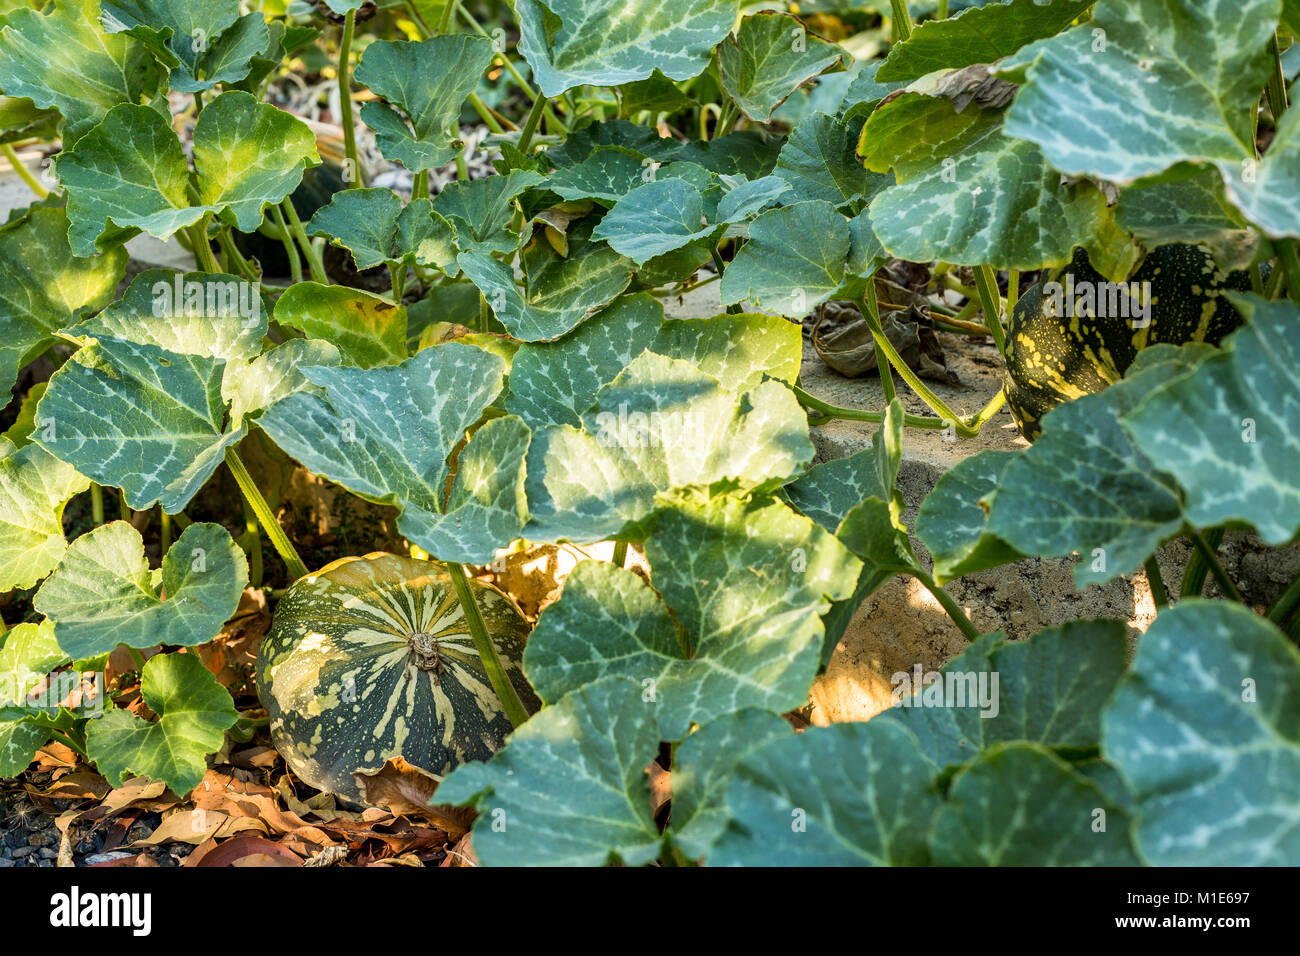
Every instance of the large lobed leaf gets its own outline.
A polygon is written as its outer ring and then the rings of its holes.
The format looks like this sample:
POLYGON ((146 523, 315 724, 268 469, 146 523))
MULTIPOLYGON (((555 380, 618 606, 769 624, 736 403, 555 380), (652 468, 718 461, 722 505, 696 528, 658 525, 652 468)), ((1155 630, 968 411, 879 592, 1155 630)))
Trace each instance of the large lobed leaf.
POLYGON ((529 537, 533 540, 597 541, 612 535, 637 534, 636 525, 654 511, 656 495, 695 485, 708 486, 717 483, 753 488, 786 479, 812 458, 805 417, 792 392, 781 382, 768 381, 739 394, 723 387, 717 379, 688 362, 647 352, 638 357, 616 379, 599 390, 596 405, 582 415, 582 427, 564 426, 541 429, 534 437, 528 465, 529 537))
POLYGON ((479 429, 458 456, 458 466, 448 495, 452 452, 502 390, 505 360, 472 346, 454 343, 424 350, 402 364, 365 370, 354 368, 307 368, 302 373, 325 394, 300 392, 287 397, 265 411, 259 423, 282 449, 313 471, 369 499, 400 507, 399 531, 434 556, 447 561, 485 563, 520 532, 523 520, 523 465, 529 442, 528 428, 514 415, 496 419, 479 429))
POLYGON ((209 523, 192 523, 164 555, 160 570, 151 573, 140 533, 125 521, 112 521, 76 539, 34 599, 35 608, 54 622, 58 644, 74 659, 90 659, 109 652, 121 643, 137 649, 160 644, 192 646, 212 640, 235 610, 248 579, 247 559, 222 526, 209 523))
POLYGON ((1274 626, 1235 604, 1188 599, 1161 613, 1141 640, 1130 675, 1120 685, 1103 718, 1103 754, 1120 769, 1137 799, 1136 839, 1143 859, 1150 864, 1211 866, 1294 865, 1300 860, 1300 807, 1295 796, 1300 785, 1300 654, 1274 626))
POLYGON ((142 672, 141 692, 145 702, 159 718, 151 723, 118 708, 87 724, 87 749, 92 761, 113 786, 121 786, 127 774, 139 774, 165 783, 177 794, 186 794, 200 783, 206 771, 206 756, 221 748, 226 731, 239 718, 228 691, 219 684, 197 656, 190 654, 162 654, 149 659, 142 672))
POLYGON ((611 86, 649 78, 657 70, 672 80, 688 79, 705 70, 715 45, 735 26, 738 15, 738 0, 681 0, 670 5, 657 0, 518 0, 515 6, 520 26, 519 48, 531 67, 544 95, 554 97, 583 84, 611 86))
POLYGON ((610 676, 577 690, 539 713, 512 733, 509 744, 488 763, 463 763, 444 780, 437 791, 438 802, 478 807, 479 815, 473 830, 476 854, 485 865, 602 865, 615 860, 633 866, 650 862, 658 853, 661 840, 651 815, 646 769, 656 755, 659 740, 652 709, 644 702, 640 686, 625 677, 610 676))
POLYGON ((831 602, 851 594, 861 565, 827 532, 778 503, 720 498, 706 504, 680 504, 662 511, 645 549, 654 571, 654 591, 635 574, 602 562, 584 562, 570 575, 560 600, 544 612, 525 652, 525 670, 543 700, 554 701, 605 674, 633 677, 651 698, 663 739, 684 738, 692 723, 704 723, 748 706, 780 712, 800 705, 820 663, 821 615, 831 602))
POLYGON ((1249 322, 1225 341, 1223 351, 1212 351, 1191 373, 1167 382, 1126 413, 1123 423, 1139 449, 1163 470, 1172 473, 1186 493, 1185 513, 1194 526, 1209 527, 1237 520, 1250 522, 1268 544, 1281 545, 1300 532, 1300 372, 1300 306, 1286 302, 1269 302, 1245 294, 1229 294, 1249 322))
POLYGON ((118 106, 56 161, 60 179, 68 188, 69 238, 74 254, 85 256, 106 249, 137 228, 164 239, 199 220, 206 213, 228 213, 244 233, 259 227, 265 205, 282 201, 298 186, 305 168, 319 163, 314 136, 305 123, 239 90, 220 94, 205 106, 194 129, 194 185, 199 201, 192 206, 187 189, 192 180, 181 145, 166 117, 150 107, 128 104, 118 106))

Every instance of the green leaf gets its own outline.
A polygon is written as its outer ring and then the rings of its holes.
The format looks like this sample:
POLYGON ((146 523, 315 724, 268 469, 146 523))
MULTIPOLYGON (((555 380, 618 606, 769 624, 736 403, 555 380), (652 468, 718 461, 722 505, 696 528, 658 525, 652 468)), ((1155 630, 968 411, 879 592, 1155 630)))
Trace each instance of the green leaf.
POLYGON ((621 147, 603 147, 593 150, 589 156, 576 164, 556 170, 546 182, 546 188, 568 201, 592 199, 611 206, 647 181, 646 176, 654 174, 654 167, 638 155, 621 147))
POLYGON ((657 71, 646 80, 622 85, 618 89, 623 115, 634 116, 643 110, 657 114, 662 113, 675 113, 685 109, 690 109, 698 106, 697 102, 681 90, 675 83, 657 71))
POLYGON ((903 416, 901 405, 895 407, 892 402, 886 414, 886 421, 873 437, 871 447, 847 457, 819 463, 784 488, 785 495, 799 510, 833 533, 854 508, 870 497, 886 501, 893 499, 901 460, 901 432, 903 416))
POLYGON ((934 675, 919 670, 894 675, 894 707, 876 718, 900 722, 916 735, 923 749, 939 768, 966 763, 975 753, 1005 742, 1028 741, 1075 756, 1094 753, 1099 745, 1101 712, 1125 670, 1127 641, 1123 622, 1106 620, 1080 620, 1040 631, 1027 641, 1004 643, 1001 634, 985 635, 934 675))
POLYGON ((8 778, 15 777, 24 772, 34 758, 35 754, 51 737, 48 729, 24 720, 0 721, 0 777, 8 778))
POLYGON ((1055 35, 1090 7, 1095 0, 1012 0, 969 8, 946 20, 928 20, 916 26, 909 38, 891 47, 887 58, 875 74, 878 81, 914 80, 935 71, 996 62, 1015 52, 1028 43, 1055 35))
POLYGON ((793 385, 798 378, 802 359, 802 339, 800 326, 777 317, 753 314, 724 314, 707 318, 679 318, 666 321, 648 348, 658 354, 689 362, 701 371, 715 378, 725 390, 744 392, 756 388, 769 378, 793 385))
POLYGON ((873 198, 869 214, 877 236, 891 255, 920 262, 938 259, 954 263, 1029 270, 1067 263, 1076 244, 1093 249, 1109 220, 1105 196, 1090 182, 1065 183, 1034 143, 1011 137, 998 112, 969 106, 959 114, 949 100, 908 92, 877 110, 864 125, 860 147, 867 167, 880 173, 892 168, 898 182, 873 198))
POLYGON ((264 411, 259 423, 275 442, 310 470, 366 498, 401 508, 397 530, 440 560, 487 564, 497 549, 519 535, 525 513, 522 494, 524 457, 530 440, 526 426, 515 416, 496 419, 481 428, 461 452, 449 497, 443 500, 451 473, 449 459, 458 444, 502 390, 505 360, 473 346, 453 343, 423 350, 402 364, 369 369, 308 367, 302 373, 326 395, 298 391, 264 411))
POLYGON ((987 449, 962 461, 943 475, 921 505, 916 522, 916 533, 934 558, 933 575, 940 584, 980 571, 1015 562, 1024 556, 987 531, 988 514, 980 502, 997 490, 1000 477, 1017 452, 987 449))
POLYGON ((52 378, 37 413, 49 425, 36 440, 50 452, 99 483, 122 488, 131 509, 145 511, 158 502, 169 515, 181 512, 223 460, 226 448, 235 446, 245 433, 241 424, 226 428, 225 404, 221 391, 225 360, 202 355, 181 355, 150 345, 103 337, 95 345, 79 350, 52 378))
POLYGON ((375 41, 368 45, 355 72, 355 79, 388 102, 368 102, 361 107, 361 118, 376 134, 377 146, 385 158, 400 162, 413 172, 440 167, 455 157, 459 142, 458 120, 463 104, 493 60, 494 52, 490 39, 463 34, 449 34, 418 42, 375 41))
POLYGON ((1057 407, 1044 417, 1042 436, 1005 466, 990 504, 987 532, 1023 555, 1064 556, 1078 550, 1082 560, 1074 567, 1074 581, 1079 588, 1132 572, 1165 541, 1178 533, 1186 519, 1176 486, 1128 436, 1119 420, 1152 389, 1186 372, 1198 350, 1167 349, 1149 355, 1171 355, 1169 360, 1135 364, 1128 377, 1102 391, 1057 407))
POLYGON ((691 734, 678 747, 674 756, 672 771, 672 805, 671 828, 673 844, 690 858, 697 860, 707 855, 713 844, 726 828, 728 813, 725 802, 726 787, 736 763, 752 751, 771 741, 793 736, 793 729, 783 718, 766 711, 745 709, 712 721, 691 734))
POLYGON ((140 533, 125 521, 116 521, 101 526, 76 539, 68 549, 59 566, 37 593, 33 603, 39 612, 55 622, 55 634, 60 646, 74 659, 86 659, 110 652, 120 643, 137 649, 161 644, 190 646, 213 640, 236 609, 249 576, 246 558, 222 526, 209 523, 192 523, 163 557, 160 571, 151 573, 140 533))
POLYGON ((1253 223, 1268 235, 1276 237, 1300 237, 1297 197, 1300 192, 1300 115, 1289 109, 1278 125, 1277 132, 1262 161, 1256 166, 1251 159, 1232 166, 1221 166, 1231 198, 1253 223))
POLYGON ((1103 718, 1103 752, 1131 785, 1137 801, 1136 839, 1143 860, 1154 865, 1238 866, 1293 865, 1300 859, 1300 810, 1295 799, 1300 777, 1300 654, 1275 627, 1239 605, 1190 599, 1160 613, 1140 642, 1131 672, 1118 689, 1103 718))
POLYGON ((599 388, 611 381, 652 342, 663 324, 664 312, 662 304, 647 292, 620 298, 570 333, 553 342, 522 344, 513 360, 507 409, 535 428, 551 425, 581 426, 581 416, 595 404, 599 388))
POLYGON ((695 242, 709 239, 719 230, 706 224, 703 197, 695 186, 679 178, 665 178, 639 186, 620 199, 595 228, 592 234, 593 238, 607 241, 614 250, 631 259, 640 267, 654 257, 661 256, 695 242))
POLYGON ((449 183, 432 201, 432 210, 447 220, 453 226, 457 247, 461 250, 484 253, 512 253, 520 243, 520 235, 510 227, 516 212, 515 200, 528 189, 545 182, 545 178, 531 171, 515 170, 504 176, 491 176, 483 179, 449 183))
POLYGON ((200 783, 206 771, 206 756, 221 748, 226 731, 239 719, 228 691, 218 683, 197 656, 190 654, 162 654, 149 659, 142 672, 141 692, 145 702, 159 717, 156 722, 146 721, 118 708, 87 724, 87 751, 101 773, 116 787, 121 786, 127 774, 138 774, 166 783, 176 794, 185 795, 200 783))
POLYGON ((1129 837, 1130 820, 1122 808, 1110 802, 1101 789, 1048 750, 1027 742, 1014 742, 987 751, 954 777, 946 802, 935 819, 931 843, 934 863, 947 866, 1139 866, 1129 837))
POLYGON ((611 383, 600 390, 597 405, 582 416, 582 429, 566 426, 542 429, 534 435, 528 467, 528 498, 532 519, 527 533, 530 540, 598 541, 622 533, 635 534, 635 524, 653 512, 655 495, 690 486, 723 483, 730 487, 757 487, 786 479, 812 458, 805 416, 786 385, 772 380, 740 395, 726 390, 715 379, 686 362, 645 352, 611 383))
POLYGON ((787 198, 787 203, 809 200, 822 200, 838 206, 859 200, 869 199, 882 187, 892 182, 891 177, 866 169, 857 157, 858 131, 856 127, 819 112, 809 112, 794 130, 782 148, 774 175, 789 184, 793 199, 787 198))
POLYGON ((242 232, 253 232, 261 225, 264 208, 289 196, 298 187, 305 169, 319 164, 314 133, 304 122, 268 104, 258 102, 251 94, 236 91, 220 94, 203 107, 194 133, 194 160, 200 201, 215 211, 229 212, 242 232))
POLYGON ((769 742, 740 759, 725 797, 731 820, 708 856, 709 865, 851 866, 874 865, 923 865, 929 861, 925 837, 940 800, 931 787, 932 768, 907 729, 874 721, 812 728, 800 735, 769 742))
POLYGON ((307 281, 294 284, 280 297, 275 310, 275 321, 302 330, 308 337, 332 341, 349 363, 368 368, 400 362, 406 358, 407 309, 378 296, 342 286, 321 284, 307 281))
POLYGON ((29 98, 39 107, 57 109, 63 116, 63 145, 67 150, 118 104, 136 104, 156 94, 163 74, 146 48, 129 37, 105 35, 99 26, 100 4, 95 0, 60 0, 44 13, 24 7, 6 14, 4 28, 0 35, 0 86, 9 96, 29 98))
MULTIPOLYGON (((28 703, 28 697, 54 668, 68 662, 69 658, 55 639, 53 622, 47 620, 39 622, 27 622, 17 625, 4 636, 0 654, 0 707, 22 707, 28 703)), ((27 763, 32 758, 28 754, 27 763)))
POLYGON ((110 33, 126 33, 135 37, 155 52, 161 61, 171 67, 170 86, 178 92, 191 93, 209 90, 219 83, 230 84, 243 79, 251 69, 251 59, 266 48, 271 39, 266 20, 262 14, 240 16, 240 4, 225 0, 111 0, 102 4, 102 24, 110 33))
POLYGON ((133 105, 115 106, 102 122, 57 158, 58 175, 69 191, 70 242, 75 255, 90 255, 120 240, 122 229, 141 229, 162 240, 197 221, 207 212, 229 212, 242 232, 252 232, 260 225, 264 206, 285 199, 299 185, 304 168, 318 163, 314 136, 305 123, 268 104, 258 103, 250 94, 236 91, 219 95, 204 107, 194 132, 195 184, 199 204, 191 206, 187 190, 190 178, 183 150, 167 119, 149 107, 133 105))
POLYGON ((732 189, 720 200, 715 218, 718 222, 737 223, 756 215, 775 203, 793 197, 793 193, 787 183, 779 176, 765 176, 755 180, 748 180, 732 189))
POLYGON ((404 207, 398 196, 388 188, 350 188, 335 192, 328 203, 316 211, 306 228, 309 236, 324 235, 330 237, 332 244, 350 250, 357 270, 362 271, 381 264, 394 261, 394 243, 398 219, 404 207))
POLYGON ((261 355, 245 361, 236 360, 228 364, 222 383, 222 398, 230 404, 230 420, 238 424, 289 395, 302 390, 315 388, 304 373, 304 368, 343 365, 343 356, 335 345, 324 340, 293 338, 261 355))
POLYGON ((654 590, 635 574, 602 562, 582 562, 568 578, 561 599, 544 612, 525 651, 525 670, 543 700, 553 701, 608 673, 634 678, 650 697, 663 739, 683 739, 693 723, 704 723, 746 706, 780 712, 801 705, 819 665, 822 630, 820 615, 832 600, 851 594, 860 566, 829 534, 776 501, 744 502, 725 497, 706 504, 679 504, 662 512, 645 548, 654 572, 654 590), (679 641, 676 621, 684 631, 679 641))
POLYGON ((720 74, 724 87, 749 118, 759 122, 768 122, 776 108, 805 83, 836 66, 843 66, 846 57, 839 47, 816 36, 810 36, 802 23, 792 15, 776 13, 761 13, 742 19, 738 31, 719 47, 720 74))
POLYGON ((228 274, 186 273, 151 268, 134 277, 121 299, 71 329, 69 335, 86 344, 101 338, 129 340, 139 345, 149 345, 178 354, 203 356, 227 360, 249 358, 259 354, 267 328, 267 311, 257 286, 228 274))
POLYGON ((75 145, 61 153, 56 160, 57 175, 69 192, 67 210, 71 225, 68 237, 74 255, 87 256, 110 249, 122 239, 121 230, 141 229, 162 240, 200 220, 206 210, 190 206, 186 188, 190 176, 182 147, 166 118, 150 107, 126 104, 114 107, 100 123, 80 137, 75 145))
POLYGON ((535 241, 520 255, 525 287, 521 292, 516 284, 511 267, 479 251, 462 253, 456 260, 465 274, 480 290, 494 313, 513 337, 526 341, 553 340, 572 330, 623 292, 632 281, 633 263, 592 236, 590 226, 584 223, 571 227, 568 233, 568 256, 561 255, 546 241, 535 241))
POLYGON ((88 488, 91 483, 74 468, 51 455, 38 445, 29 444, 17 449, 8 438, 0 440, 0 589, 30 588, 57 566, 67 546, 62 527, 63 508, 72 497, 88 488))
POLYGON ((767 310, 797 319, 832 296, 841 285, 851 242, 848 221, 828 202, 810 201, 770 210, 756 217, 750 225, 750 240, 737 254, 724 273, 721 284, 722 304, 733 304, 748 300, 767 310))
POLYGON ((1300 306, 1282 301, 1268 302, 1250 295, 1230 293, 1231 300, 1247 318, 1247 325, 1225 340, 1223 351, 1214 351, 1188 375, 1174 379, 1152 392, 1125 416, 1124 424, 1139 450, 1175 477, 1186 492, 1186 518, 1197 527, 1209 527, 1238 519, 1253 524, 1264 541, 1275 546, 1288 542, 1300 528, 1300 485, 1295 467, 1300 448, 1300 306))
POLYGON ((579 85, 615 86, 648 78, 657 70, 674 81, 694 77, 706 68, 713 49, 735 25, 738 15, 738 0, 682 0, 670 7, 652 0, 516 0, 520 29, 519 49, 531 67, 544 95, 553 98, 579 85))
POLYGON ((1276 29, 1281 0, 1241 0, 1235 3, 1194 4, 1181 0, 1102 0, 1094 9, 1091 22, 1030 47, 1004 69, 1026 79, 1007 115, 1006 135, 1038 144, 1053 167, 1066 174, 1089 175, 1124 184, 1186 161, 1217 161, 1224 172, 1255 156, 1250 104, 1257 99, 1269 72, 1268 41, 1276 29))
POLYGON ((21 220, 0 229, 0 329, 5 330, 0 346, 0 385, 6 392, 14 386, 20 368, 55 343, 54 332, 73 323, 83 314, 107 304, 125 271, 127 255, 124 249, 115 249, 102 257, 80 258, 73 256, 67 239, 68 221, 63 208, 34 207, 21 220))
POLYGON ((1253 261, 1259 245, 1259 237, 1227 199, 1223 176, 1213 168, 1202 168, 1192 176, 1128 189, 1121 194, 1115 212, 1116 224, 1137 238, 1149 249, 1172 243, 1201 243, 1208 247, 1218 265, 1226 271, 1247 269, 1253 261))
POLYGON ((647 293, 622 297, 564 337, 549 343, 524 343, 514 357, 507 408, 534 427, 563 424, 581 428, 581 416, 595 405, 599 388, 609 383, 646 348, 660 355, 689 361, 731 391, 746 391, 769 377, 792 383, 797 376, 801 357, 800 328, 783 320, 754 315, 724 315, 701 319, 675 319, 664 322, 663 305, 647 293))
POLYGON ((658 737, 651 708, 642 701, 640 688, 627 678, 609 677, 584 687, 544 710, 512 733, 508 744, 487 763, 467 763, 454 770, 438 787, 439 802, 477 807, 480 814, 472 832, 476 854, 484 865, 600 866, 616 859, 632 867, 656 858, 661 840, 651 815, 646 768, 657 757, 658 737))
POLYGON ((593 152, 603 147, 615 147, 644 159, 648 158, 661 163, 673 161, 683 149, 682 145, 674 139, 661 137, 656 129, 632 123, 626 120, 617 119, 597 122, 573 130, 563 142, 546 150, 546 158, 554 165, 562 169, 573 166, 589 158, 593 152))

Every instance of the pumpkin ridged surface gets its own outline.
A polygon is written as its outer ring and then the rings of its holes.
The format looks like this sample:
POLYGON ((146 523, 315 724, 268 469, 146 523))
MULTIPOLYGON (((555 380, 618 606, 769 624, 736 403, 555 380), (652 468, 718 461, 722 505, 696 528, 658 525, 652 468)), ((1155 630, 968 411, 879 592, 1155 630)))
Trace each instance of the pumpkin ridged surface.
MULTIPOLYGON (((269 715, 272 740, 296 774, 312 786, 357 800, 361 799, 351 771, 381 766, 387 758, 400 755, 415 765, 442 775, 465 761, 486 760, 501 746, 512 727, 491 686, 444 565, 379 553, 337 561, 293 584, 281 600, 257 661, 258 694, 269 715)), ((529 626, 509 597, 489 585, 471 579, 470 585, 506 671, 527 707, 539 706, 519 667, 529 626)))
POLYGON ((1242 325, 1242 317, 1222 293, 1229 290, 1248 291, 1251 287, 1249 274, 1240 271, 1229 273, 1218 268, 1212 256, 1198 245, 1170 244, 1150 251, 1128 282, 1150 282, 1150 325, 1136 329, 1130 319, 1115 315, 1096 315, 1096 310, 1071 316, 1054 314, 1043 287, 1052 280, 1064 285, 1072 275, 1077 289, 1090 282, 1094 288, 1107 280, 1091 268, 1086 252, 1077 248, 1072 262, 1057 273, 1047 275, 1020 298, 1008 325, 1005 386, 1010 410, 1027 438, 1037 437, 1041 417, 1062 402, 1099 392, 1123 376, 1142 348, 1157 344, 1181 345, 1196 341, 1215 345, 1242 325))

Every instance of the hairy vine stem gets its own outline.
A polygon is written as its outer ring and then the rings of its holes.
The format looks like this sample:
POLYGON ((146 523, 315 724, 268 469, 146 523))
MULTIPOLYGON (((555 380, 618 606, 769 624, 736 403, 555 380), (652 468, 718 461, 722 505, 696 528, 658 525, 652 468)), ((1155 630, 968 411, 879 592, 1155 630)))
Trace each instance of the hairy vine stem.
POLYGON ((0 144, 0 148, 11 165, 14 171, 19 177, 36 196, 39 200, 43 200, 49 196, 49 191, 30 172, 20 160, 15 150, 10 143, 0 144))
POLYGON ((489 636, 480 610, 474 598, 468 579, 462 566, 456 563, 449 563, 447 567, 460 604, 490 682, 513 726, 518 727, 528 720, 529 715, 515 689, 509 680, 499 655, 489 636))
POLYGON ((276 519, 269 505, 234 448, 227 448, 225 454, 226 463, 258 521, 285 563, 292 580, 296 580, 308 574, 308 569, 276 519))
POLYGON ((356 10, 350 8, 346 14, 340 45, 337 72, 340 112, 340 120, 343 130, 346 161, 348 168, 347 184, 349 188, 360 187, 365 185, 358 153, 350 75, 350 54, 354 35, 356 10))
POLYGON ((987 326, 999 352, 1005 356, 1006 350, 1005 337, 999 307, 1001 300, 998 290, 995 273, 990 266, 982 265, 975 270, 975 279, 987 326))
POLYGON ((1211 547, 1199 530, 1187 525, 1184 532, 1202 555, 1211 572, 1227 597, 1236 602, 1245 604, 1245 601, 1238 588, 1228 575, 1218 558, 1215 548, 1211 547))

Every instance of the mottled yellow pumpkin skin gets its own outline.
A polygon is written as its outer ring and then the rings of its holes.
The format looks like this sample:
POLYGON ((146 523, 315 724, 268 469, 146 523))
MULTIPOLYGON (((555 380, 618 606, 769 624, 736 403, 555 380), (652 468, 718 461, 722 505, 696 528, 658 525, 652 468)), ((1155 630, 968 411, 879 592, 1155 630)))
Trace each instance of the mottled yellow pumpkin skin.
MULTIPOLYGON (((387 758, 400 755, 417 766, 443 775, 462 762, 487 759, 501 746, 512 727, 491 686, 444 565, 383 553, 339 560, 293 583, 281 600, 258 658, 256 672, 259 696, 269 715, 272 740, 291 768, 306 784, 356 800, 362 799, 352 771, 381 766, 387 758)), ((470 586, 507 673, 527 707, 539 704, 519 666, 529 626, 510 598, 491 586, 471 579, 470 586)))
POLYGON ((1247 291, 1252 287, 1248 273, 1220 271, 1210 253, 1195 245, 1173 244, 1152 249, 1128 282, 1150 282, 1151 297, 1149 325, 1136 328, 1130 319, 1114 315, 1098 315, 1096 310, 1076 315, 1056 314, 1043 288, 1051 280, 1064 285, 1071 275, 1076 286, 1107 281, 1091 267, 1085 250, 1078 248, 1070 265, 1045 277, 1020 298, 1008 324, 1005 386, 1009 408, 1027 439, 1038 436, 1041 417, 1060 403, 1098 392, 1122 377, 1143 347, 1158 344, 1181 345, 1196 341, 1216 345, 1243 323, 1240 315, 1223 293, 1230 290, 1247 291))

